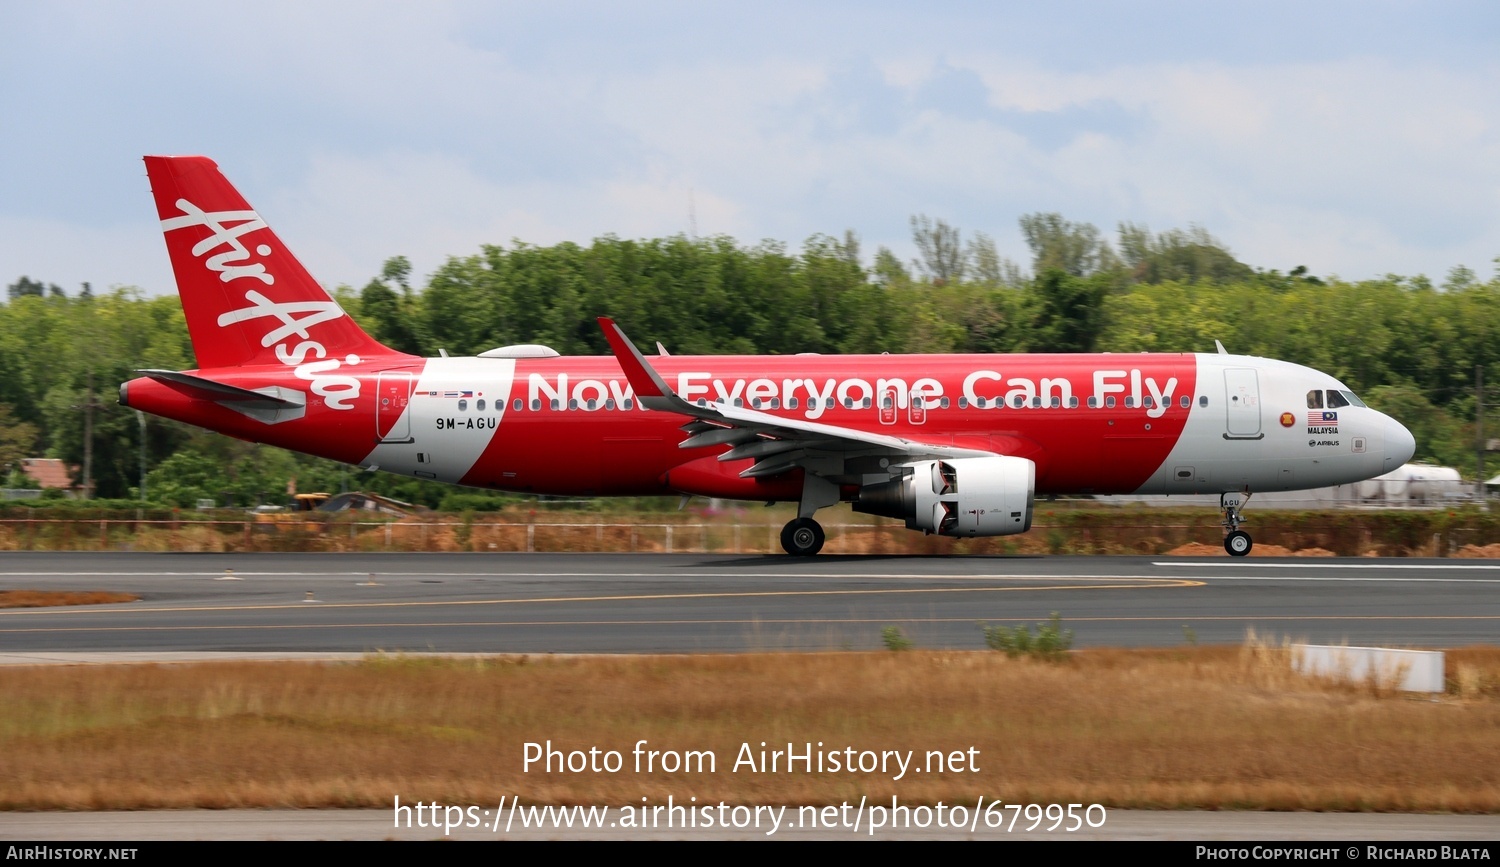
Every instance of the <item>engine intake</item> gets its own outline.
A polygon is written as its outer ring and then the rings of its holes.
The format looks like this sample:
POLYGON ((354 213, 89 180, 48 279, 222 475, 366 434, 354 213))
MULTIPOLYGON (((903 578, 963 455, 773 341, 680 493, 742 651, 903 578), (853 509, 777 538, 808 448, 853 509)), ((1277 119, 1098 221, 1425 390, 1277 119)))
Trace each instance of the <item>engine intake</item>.
POLYGON ((857 512, 903 519, 907 527, 941 535, 965 537, 1010 535, 1028 531, 1032 522, 1036 464, 1025 458, 998 456, 915 462, 900 468, 904 474, 890 481, 861 487, 852 507, 857 512))

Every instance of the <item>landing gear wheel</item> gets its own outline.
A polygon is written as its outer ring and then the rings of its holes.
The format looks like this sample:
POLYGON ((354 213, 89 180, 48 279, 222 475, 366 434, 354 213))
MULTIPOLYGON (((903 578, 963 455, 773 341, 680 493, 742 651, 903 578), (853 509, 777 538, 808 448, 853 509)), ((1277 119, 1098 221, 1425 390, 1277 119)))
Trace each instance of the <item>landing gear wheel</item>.
POLYGON ((1241 557, 1248 555, 1252 548, 1252 540, 1248 533, 1239 530, 1240 524, 1244 522, 1242 511, 1243 507, 1249 500, 1251 493, 1245 490, 1241 501, 1239 493, 1221 493, 1220 506, 1224 516, 1223 525, 1227 531, 1224 543, 1225 550, 1230 556, 1241 557))
POLYGON ((781 533, 781 544, 787 553, 796 556, 815 556, 821 549, 825 540, 825 532, 813 518, 799 518, 787 523, 781 533))

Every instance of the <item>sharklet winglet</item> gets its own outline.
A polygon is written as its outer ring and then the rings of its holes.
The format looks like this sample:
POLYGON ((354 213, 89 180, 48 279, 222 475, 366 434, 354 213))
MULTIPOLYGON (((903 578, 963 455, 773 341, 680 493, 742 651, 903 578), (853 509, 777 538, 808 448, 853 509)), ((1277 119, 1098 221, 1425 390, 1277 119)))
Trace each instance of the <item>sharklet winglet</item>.
POLYGON ((608 317, 599 317, 598 321, 604 334, 632 389, 641 402, 648 408, 691 413, 692 406, 675 394, 613 320, 608 317))

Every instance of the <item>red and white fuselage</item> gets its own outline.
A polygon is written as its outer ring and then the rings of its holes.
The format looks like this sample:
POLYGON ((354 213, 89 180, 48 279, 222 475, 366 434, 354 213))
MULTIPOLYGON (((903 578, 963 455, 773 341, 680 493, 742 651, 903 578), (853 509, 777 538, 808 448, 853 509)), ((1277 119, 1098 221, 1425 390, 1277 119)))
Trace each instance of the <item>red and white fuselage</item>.
POLYGON ((900 476, 921 461, 1019 459, 1033 463, 1032 493, 1135 493, 1188 494, 1288 490, 1359 481, 1394 469, 1411 457, 1415 443, 1402 425, 1359 402, 1342 383, 1316 370, 1286 362, 1223 354, 1105 354, 642 357, 622 341, 613 356, 559 357, 542 347, 503 347, 476 357, 418 358, 390 350, 367 336, 325 293, 209 160, 201 157, 147 157, 147 165, 200 367, 188 372, 153 371, 120 387, 122 404, 238 437, 384 471, 476 487, 542 494, 599 495, 697 494, 740 499, 805 501, 852 500, 900 476))

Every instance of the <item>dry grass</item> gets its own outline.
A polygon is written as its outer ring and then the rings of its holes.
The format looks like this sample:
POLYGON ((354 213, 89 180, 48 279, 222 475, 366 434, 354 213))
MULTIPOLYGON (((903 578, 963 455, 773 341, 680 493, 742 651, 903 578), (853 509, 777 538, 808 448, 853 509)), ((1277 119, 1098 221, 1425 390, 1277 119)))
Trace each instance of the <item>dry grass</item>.
POLYGON ((120 603, 139 601, 140 596, 134 594, 105 591, 59 591, 11 590, 0 592, 0 608, 23 608, 120 603))
POLYGON ((441 660, 375 658, 360 664, 224 664, 0 669, 0 809, 111 809, 278 806, 387 806, 393 799, 492 804, 505 794, 536 802, 614 804, 688 797, 749 803, 827 803, 865 795, 914 803, 1000 797, 1012 802, 1096 802, 1116 807, 1494 812, 1500 809, 1500 648, 1475 648, 1450 653, 1451 692, 1436 701, 1294 678, 1278 645, 1251 641, 1243 648, 1080 652, 1058 665, 982 652, 441 660), (945 751, 978 749, 978 772, 889 775, 730 772, 741 743, 779 748, 822 741, 825 749, 945 751), (523 743, 551 741, 558 750, 618 749, 627 763, 622 773, 522 773, 523 743), (715 773, 634 773, 629 750, 640 739, 661 750, 712 750, 719 761, 715 773))

